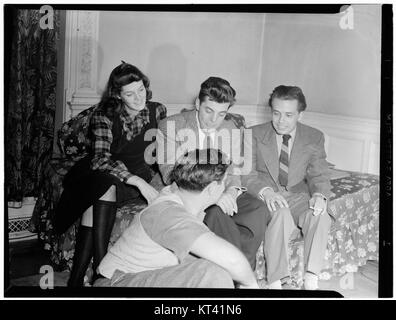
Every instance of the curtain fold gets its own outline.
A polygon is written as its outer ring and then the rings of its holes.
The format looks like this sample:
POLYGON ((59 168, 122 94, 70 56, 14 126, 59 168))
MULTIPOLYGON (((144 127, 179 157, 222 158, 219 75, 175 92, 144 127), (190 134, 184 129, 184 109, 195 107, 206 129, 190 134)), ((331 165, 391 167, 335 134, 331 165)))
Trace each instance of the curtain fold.
POLYGON ((8 202, 21 203, 24 197, 37 197, 42 181, 42 172, 52 156, 54 133, 54 123, 56 104, 57 52, 57 42, 59 38, 59 12, 54 9, 54 20, 53 29, 41 29, 40 20, 43 15, 37 10, 15 10, 11 55, 8 92, 8 103, 6 107, 5 122, 6 129, 5 142, 5 174, 6 194, 8 202))

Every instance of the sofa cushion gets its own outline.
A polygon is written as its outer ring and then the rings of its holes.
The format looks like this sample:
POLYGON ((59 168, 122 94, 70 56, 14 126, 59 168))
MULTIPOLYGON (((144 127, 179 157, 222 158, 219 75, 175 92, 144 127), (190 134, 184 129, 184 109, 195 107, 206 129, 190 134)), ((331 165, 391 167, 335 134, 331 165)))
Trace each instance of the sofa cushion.
POLYGON ((68 158, 73 158, 71 159, 77 160, 83 157, 87 154, 91 144, 91 142, 88 137, 88 132, 91 116, 97 105, 91 107, 79 113, 79 114, 63 124, 58 132, 58 145, 61 152, 64 155, 68 158))

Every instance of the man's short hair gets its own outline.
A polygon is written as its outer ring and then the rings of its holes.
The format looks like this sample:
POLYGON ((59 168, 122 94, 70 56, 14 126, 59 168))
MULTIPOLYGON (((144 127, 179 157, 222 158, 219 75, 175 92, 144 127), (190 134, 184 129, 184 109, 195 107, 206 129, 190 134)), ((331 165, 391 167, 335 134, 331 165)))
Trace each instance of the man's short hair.
POLYGON ((231 162, 227 156, 218 149, 197 149, 186 153, 178 159, 170 175, 171 181, 176 183, 180 188, 189 191, 201 191, 213 181, 219 182, 223 180, 225 173, 231 162))
POLYGON ((218 77, 210 77, 202 83, 199 94, 199 100, 201 104, 207 96, 209 100, 219 103, 225 103, 229 102, 231 107, 235 103, 235 99, 236 91, 233 89, 228 81, 218 77))
POLYGON ((275 98, 282 100, 297 100, 298 102, 298 111, 300 112, 305 110, 306 108, 306 102, 305 97, 300 87, 294 86, 290 86, 280 85, 275 88, 271 94, 269 100, 269 105, 272 109, 272 103, 275 98))

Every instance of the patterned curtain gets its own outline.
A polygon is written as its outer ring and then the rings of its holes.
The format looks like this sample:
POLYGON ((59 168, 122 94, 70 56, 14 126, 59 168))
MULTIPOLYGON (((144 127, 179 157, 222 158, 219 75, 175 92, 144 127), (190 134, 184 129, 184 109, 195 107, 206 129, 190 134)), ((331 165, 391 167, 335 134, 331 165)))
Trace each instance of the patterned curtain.
POLYGON ((54 132, 54 123, 56 103, 57 53, 57 42, 59 35, 59 11, 54 11, 53 29, 41 29, 40 20, 43 15, 37 10, 16 10, 15 13, 10 64, 8 104, 5 109, 5 120, 6 130, 5 143, 6 163, 5 182, 8 202, 20 203, 24 197, 34 197, 38 195, 43 170, 48 163, 52 155, 54 132))

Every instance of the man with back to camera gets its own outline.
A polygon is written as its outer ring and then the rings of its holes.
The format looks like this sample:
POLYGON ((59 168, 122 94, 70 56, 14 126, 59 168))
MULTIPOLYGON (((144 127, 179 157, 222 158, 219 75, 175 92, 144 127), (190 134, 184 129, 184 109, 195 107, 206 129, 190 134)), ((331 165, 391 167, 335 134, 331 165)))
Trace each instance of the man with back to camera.
POLYGON ((267 267, 267 277, 270 289, 282 289, 282 283, 289 278, 287 249, 288 243, 297 226, 304 236, 304 263, 305 267, 304 282, 304 288, 310 290, 318 289, 318 277, 323 265, 328 236, 332 220, 327 210, 327 203, 331 188, 324 146, 324 136, 322 132, 299 122, 306 107, 305 96, 299 87, 282 85, 275 88, 270 96, 269 102, 272 112, 272 121, 252 127, 252 140, 245 140, 245 147, 252 155, 252 169, 249 175, 242 176, 242 181, 250 193, 265 202, 271 213, 265 236, 264 251, 267 267))
MULTIPOLYGON (((211 77, 202 83, 196 103, 196 109, 167 117, 159 123, 157 138, 157 162, 165 184, 169 184, 169 173, 173 168, 177 153, 192 150, 196 148, 203 149, 213 146, 218 148, 230 157, 234 164, 240 164, 241 145, 243 130, 236 127, 233 121, 225 119, 230 107, 234 104, 236 93, 228 81, 217 77, 211 77)), ((207 209, 204 222, 214 233, 230 242, 240 249, 247 257, 253 270, 256 266, 256 253, 264 237, 265 225, 265 215, 269 213, 265 205, 259 200, 244 191, 241 187, 240 173, 235 170, 229 174, 226 183, 226 189, 216 204, 207 209)))
POLYGON ((130 287, 176 287, 199 288, 234 288, 234 282, 241 288, 259 288, 255 276, 247 260, 240 250, 228 242, 212 233, 203 222, 205 208, 217 202, 224 190, 229 164, 228 157, 218 150, 212 149, 205 150, 193 150, 179 158, 170 175, 171 185, 164 188, 158 197, 145 209, 137 215, 115 244, 111 247, 99 266, 99 271, 102 277, 95 282, 95 286, 130 287))

